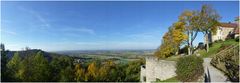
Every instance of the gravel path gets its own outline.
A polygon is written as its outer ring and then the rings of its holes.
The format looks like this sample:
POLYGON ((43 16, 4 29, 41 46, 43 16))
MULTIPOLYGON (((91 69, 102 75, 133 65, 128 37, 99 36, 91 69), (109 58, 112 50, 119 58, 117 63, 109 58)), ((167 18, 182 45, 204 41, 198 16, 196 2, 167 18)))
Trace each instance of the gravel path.
POLYGON ((223 73, 211 65, 210 62, 212 58, 204 58, 204 62, 203 67, 204 65, 204 72, 207 74, 208 73, 207 68, 209 71, 211 82, 226 82, 227 77, 226 76, 225 77, 223 73))

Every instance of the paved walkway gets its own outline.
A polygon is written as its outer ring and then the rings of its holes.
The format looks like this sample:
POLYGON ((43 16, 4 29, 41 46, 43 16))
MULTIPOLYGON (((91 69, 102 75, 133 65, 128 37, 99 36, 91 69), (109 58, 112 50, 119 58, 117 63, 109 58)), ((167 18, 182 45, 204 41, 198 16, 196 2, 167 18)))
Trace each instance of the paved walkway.
POLYGON ((206 75, 208 73, 207 68, 209 71, 211 82, 226 82, 227 78, 228 77, 224 76, 224 74, 220 71, 211 65, 210 62, 212 58, 204 58, 204 62, 203 67, 204 65, 204 71, 206 75))

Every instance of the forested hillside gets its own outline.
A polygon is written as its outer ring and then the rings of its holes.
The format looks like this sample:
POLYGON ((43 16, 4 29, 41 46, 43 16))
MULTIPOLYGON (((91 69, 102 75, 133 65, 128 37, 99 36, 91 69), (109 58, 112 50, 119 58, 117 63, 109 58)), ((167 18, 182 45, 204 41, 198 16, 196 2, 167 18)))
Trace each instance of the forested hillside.
POLYGON ((82 63, 74 63, 74 58, 69 56, 52 53, 45 52, 40 50, 27 50, 25 51, 1 51, 1 61, 2 59, 1 70, 2 74, 1 75, 1 81, 9 82, 20 81, 26 81, 24 82, 32 81, 36 81, 34 82, 41 81, 56 82, 60 81, 61 82, 70 81, 74 82, 75 81, 111 81, 109 82, 118 81, 127 81, 134 82, 139 81, 140 71, 140 65, 144 64, 144 61, 142 60, 131 61, 126 63, 117 63, 109 59, 110 60, 104 60, 106 61, 95 59, 97 60, 91 60, 90 62, 82 63))

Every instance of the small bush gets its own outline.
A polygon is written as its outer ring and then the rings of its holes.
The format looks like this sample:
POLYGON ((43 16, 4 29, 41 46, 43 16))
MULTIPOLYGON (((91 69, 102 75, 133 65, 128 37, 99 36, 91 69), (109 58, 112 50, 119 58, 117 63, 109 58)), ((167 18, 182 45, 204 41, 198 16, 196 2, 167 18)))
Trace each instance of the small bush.
POLYGON ((184 82, 189 82, 198 80, 199 77, 202 76, 204 71, 203 66, 203 59, 194 55, 190 55, 192 56, 188 56, 179 58, 179 60, 177 62, 176 68, 177 68, 176 72, 177 76, 177 79, 184 82))
MULTIPOLYGON (((213 45, 213 43, 209 43, 209 47, 212 47, 213 45)), ((208 45, 205 45, 205 49, 207 46, 208 45)))
POLYGON ((234 40, 237 42, 239 42, 239 36, 234 40))

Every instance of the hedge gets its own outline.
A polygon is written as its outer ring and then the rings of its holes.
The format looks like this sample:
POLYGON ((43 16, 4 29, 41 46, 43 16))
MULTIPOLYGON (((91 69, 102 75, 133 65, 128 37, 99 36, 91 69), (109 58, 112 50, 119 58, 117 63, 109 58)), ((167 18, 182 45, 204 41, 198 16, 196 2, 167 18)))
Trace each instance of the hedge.
POLYGON ((196 81, 198 80, 200 76, 202 76, 204 72, 203 63, 203 59, 194 55, 190 55, 192 56, 188 56, 179 58, 179 60, 177 62, 176 68, 177 68, 176 72, 177 76, 177 79, 184 82, 191 82, 196 81))

